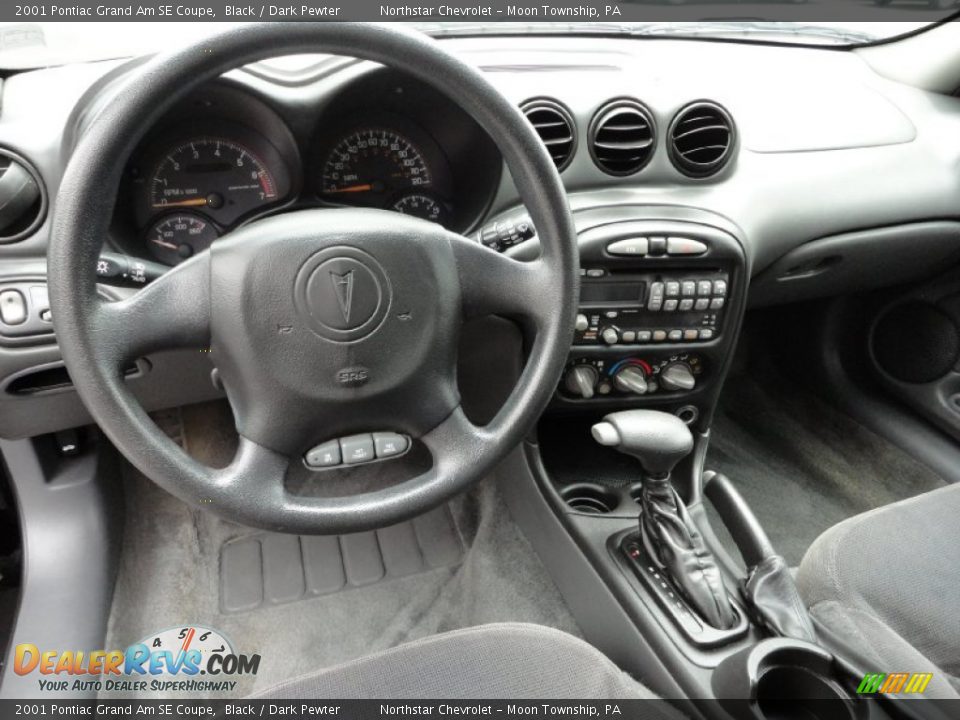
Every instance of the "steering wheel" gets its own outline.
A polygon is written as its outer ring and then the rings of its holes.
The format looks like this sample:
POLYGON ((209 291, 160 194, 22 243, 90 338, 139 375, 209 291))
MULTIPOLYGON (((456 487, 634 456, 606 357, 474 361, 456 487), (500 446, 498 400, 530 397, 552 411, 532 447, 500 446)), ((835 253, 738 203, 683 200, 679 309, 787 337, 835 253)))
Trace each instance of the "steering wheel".
POLYGON ((563 367, 573 332, 579 269, 575 230, 559 176, 541 142, 522 114, 476 71, 425 36, 377 25, 316 23, 244 25, 144 64, 80 139, 69 162, 58 195, 48 257, 48 279, 55 330, 64 361, 82 401, 107 436, 130 462, 173 495, 244 525, 284 532, 323 534, 367 530, 407 519, 436 506, 481 478, 517 444, 548 403, 563 367), (124 301, 107 301, 98 296, 93 269, 109 226, 124 165, 149 126, 191 90, 233 68, 268 57, 317 52, 351 56, 392 66, 433 85, 469 113, 497 144, 538 233, 542 251, 537 261, 518 262, 426 221, 378 210, 316 209, 289 212, 243 226, 124 301), (189 457, 153 423, 124 382, 122 368, 147 353, 176 348, 209 348, 232 407, 241 442, 229 467, 214 470, 189 457), (302 463, 305 450, 328 440, 371 431, 394 431, 419 440, 433 456, 430 468, 418 476, 348 496, 313 497, 290 493, 284 484, 293 463, 302 463), (507 402, 488 424, 479 427, 464 415, 456 382, 456 353, 463 320, 491 313, 517 318, 533 337, 527 363, 507 402))

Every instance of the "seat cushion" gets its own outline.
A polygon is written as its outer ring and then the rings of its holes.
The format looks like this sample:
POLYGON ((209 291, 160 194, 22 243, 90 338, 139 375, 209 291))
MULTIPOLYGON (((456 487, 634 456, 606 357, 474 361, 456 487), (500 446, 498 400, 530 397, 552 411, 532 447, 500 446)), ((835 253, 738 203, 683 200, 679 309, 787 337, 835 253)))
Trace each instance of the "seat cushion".
POLYGON ((826 642, 842 644, 870 672, 930 672, 934 674, 924 696, 957 698, 960 685, 960 536, 960 485, 953 485, 859 515, 837 524, 818 538, 803 557, 797 578, 800 591, 826 642))
POLYGON ((655 696, 612 663, 607 657, 588 644, 563 632, 537 625, 505 623, 485 625, 427 637, 334 667, 309 673, 256 694, 255 698, 342 699, 539 699, 544 698, 651 699, 655 696))

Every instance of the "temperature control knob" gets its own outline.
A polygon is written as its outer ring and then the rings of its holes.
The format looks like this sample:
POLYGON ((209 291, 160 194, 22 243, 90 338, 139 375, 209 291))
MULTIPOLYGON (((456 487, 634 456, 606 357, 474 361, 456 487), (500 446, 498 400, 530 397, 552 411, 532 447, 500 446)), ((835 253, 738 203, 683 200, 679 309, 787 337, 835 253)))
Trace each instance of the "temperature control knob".
POLYGON ((688 391, 693 390, 696 384, 696 379, 691 368, 687 363, 681 362, 672 362, 663 368, 660 374, 660 383, 663 389, 669 391, 688 391))
POLYGON ((618 390, 622 392, 643 395, 647 393, 648 389, 648 385, 645 372, 641 367, 633 365, 628 365, 617 371, 614 377, 614 384, 618 390))
POLYGON ((614 345, 618 343, 620 338, 618 330, 613 327, 606 327, 601 330, 600 336, 604 343, 608 345, 614 345))
POLYGON ((565 376, 564 383, 567 390, 572 394, 586 399, 590 399, 594 396, 596 384, 599 377, 597 370, 592 365, 581 364, 573 367, 568 370, 565 376))

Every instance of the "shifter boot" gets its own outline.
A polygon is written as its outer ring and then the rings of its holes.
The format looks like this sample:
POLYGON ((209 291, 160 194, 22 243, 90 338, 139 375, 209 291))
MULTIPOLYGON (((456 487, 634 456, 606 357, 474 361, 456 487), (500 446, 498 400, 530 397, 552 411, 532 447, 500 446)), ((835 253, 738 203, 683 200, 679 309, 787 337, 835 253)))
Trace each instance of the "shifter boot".
POLYGON ((721 629, 731 628, 737 621, 715 560, 689 515, 685 505, 667 479, 645 478, 640 500, 642 510, 639 521, 641 537, 647 554, 660 564, 665 574, 672 579, 699 615, 711 626, 721 629))
POLYGON ((694 443, 690 429, 676 416, 663 412, 647 410, 630 410, 607 415, 602 422, 593 426, 592 433, 597 442, 637 458, 643 471, 643 485, 640 499, 641 511, 639 521, 641 537, 648 555, 657 562, 703 619, 714 628, 727 629, 735 625, 737 620, 714 558, 689 515, 685 505, 671 485, 670 474, 676 465, 692 451, 694 443))

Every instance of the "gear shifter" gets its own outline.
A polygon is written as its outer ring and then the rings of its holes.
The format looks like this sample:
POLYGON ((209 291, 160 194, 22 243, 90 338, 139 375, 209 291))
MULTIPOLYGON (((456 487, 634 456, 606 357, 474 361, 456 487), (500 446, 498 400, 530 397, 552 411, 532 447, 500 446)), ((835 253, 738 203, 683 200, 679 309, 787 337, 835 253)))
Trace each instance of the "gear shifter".
POLYGON ((636 458, 640 463, 643 473, 639 523, 640 535, 646 552, 675 583, 696 612, 710 625, 719 629, 730 629, 737 621, 715 560, 689 515, 686 506, 671 484, 670 475, 674 467, 693 450, 693 438, 689 429, 679 418, 664 412, 645 410, 632 410, 609 414, 592 428, 593 437, 599 443, 636 458))

